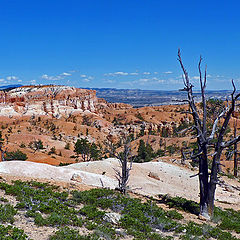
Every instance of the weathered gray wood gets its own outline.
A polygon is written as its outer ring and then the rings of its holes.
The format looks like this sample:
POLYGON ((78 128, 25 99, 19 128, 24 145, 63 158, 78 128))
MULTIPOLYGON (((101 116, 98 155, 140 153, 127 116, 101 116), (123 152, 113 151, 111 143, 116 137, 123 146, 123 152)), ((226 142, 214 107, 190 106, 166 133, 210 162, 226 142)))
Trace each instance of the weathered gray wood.
POLYGON ((203 113, 201 117, 200 116, 195 103, 192 88, 194 87, 191 83, 187 72, 182 62, 180 50, 178 50, 178 60, 180 64, 181 68, 183 72, 183 78, 184 88, 183 90, 187 92, 188 99, 188 103, 190 108, 190 114, 192 115, 194 123, 194 127, 197 134, 198 153, 193 156, 194 158, 198 158, 199 164, 199 170, 198 177, 199 175, 200 197, 200 215, 208 219, 213 215, 214 205, 214 201, 216 186, 218 179, 217 174, 220 168, 220 159, 223 149, 232 145, 240 141, 240 136, 235 136, 234 139, 224 142, 223 138, 225 134, 230 119, 234 111, 236 102, 240 95, 238 93, 235 97, 236 88, 232 80, 233 90, 231 97, 231 106, 227 106, 217 117, 214 122, 210 136, 207 136, 207 130, 206 126, 207 122, 207 113, 205 93, 207 78, 207 72, 205 67, 204 77, 202 77, 201 67, 202 59, 201 55, 198 66, 199 74, 199 78, 201 89, 202 103, 203 109, 203 113), (209 147, 212 145, 211 142, 215 138, 217 141, 214 147, 214 153, 212 156, 212 163, 210 177, 208 171, 208 155, 209 147), (217 127, 219 120, 224 117, 224 120, 220 128, 219 134, 217 132, 217 127))

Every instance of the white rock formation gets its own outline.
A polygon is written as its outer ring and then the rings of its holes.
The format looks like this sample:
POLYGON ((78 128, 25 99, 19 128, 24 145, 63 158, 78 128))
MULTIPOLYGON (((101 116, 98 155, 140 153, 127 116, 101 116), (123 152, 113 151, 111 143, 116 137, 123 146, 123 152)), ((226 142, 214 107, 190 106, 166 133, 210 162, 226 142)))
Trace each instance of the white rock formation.
POLYGON ((8 92, 0 91, 0 116, 4 116, 43 115, 50 115, 58 118, 62 116, 68 116, 74 113, 79 112, 86 111, 95 112, 95 106, 98 101, 96 96, 96 92, 92 90, 82 89, 72 87, 64 86, 50 86, 28 86, 16 88, 8 92))

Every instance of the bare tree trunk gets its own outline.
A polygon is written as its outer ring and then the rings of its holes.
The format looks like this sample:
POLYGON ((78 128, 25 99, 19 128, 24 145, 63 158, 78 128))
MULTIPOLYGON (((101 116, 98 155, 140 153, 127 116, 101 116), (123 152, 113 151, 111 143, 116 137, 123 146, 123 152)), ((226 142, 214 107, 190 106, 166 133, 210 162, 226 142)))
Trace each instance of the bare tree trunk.
POLYGON ((122 140, 123 152, 117 153, 116 152, 116 148, 112 142, 111 141, 107 142, 106 143, 107 149, 106 149, 111 155, 112 156, 118 159, 120 167, 120 171, 119 169, 114 169, 115 173, 115 176, 118 181, 118 188, 117 188, 121 193, 126 194, 128 185, 129 178, 130 176, 130 172, 132 168, 133 157, 132 156, 130 143, 130 139, 125 134, 122 138, 122 140))
POLYGON ((208 219, 210 218, 208 212, 208 194, 209 190, 208 179, 208 161, 206 155, 207 157, 207 149, 205 145, 203 150, 202 148, 203 153, 202 154, 199 158, 199 176, 200 194, 200 215, 201 215, 208 219))
MULTIPOLYGON (((237 143, 235 143, 234 146, 234 176, 237 177, 238 175, 238 162, 237 153, 238 155, 237 143)), ((234 121, 234 138, 236 138, 237 122, 236 118, 234 121)))
POLYGON ((233 87, 233 91, 231 95, 231 106, 227 105, 223 111, 217 115, 211 130, 210 136, 207 136, 207 111, 205 95, 206 81, 206 70, 203 78, 202 79, 201 67, 201 63, 202 59, 201 57, 198 65, 199 73, 199 79, 201 88, 202 102, 203 113, 201 116, 195 103, 192 88, 194 87, 191 83, 187 72, 182 62, 180 50, 178 52, 178 60, 180 64, 183 71, 183 78, 184 88, 182 90, 187 92, 188 99, 187 99, 190 109, 189 113, 192 115, 194 123, 193 129, 195 129, 198 146, 198 153, 191 158, 195 159, 198 158, 199 162, 199 173, 200 195, 200 215, 208 219, 213 216, 214 208, 214 201, 216 186, 218 179, 217 175, 220 170, 220 160, 223 149, 232 145, 237 144, 240 140, 240 136, 234 135, 234 138, 228 141, 224 141, 224 136, 231 117, 233 112, 234 112, 236 100, 240 97, 240 93, 235 96, 236 89, 233 80, 232 83, 233 87), (208 165, 208 148, 214 138, 216 140, 212 162, 211 171, 209 180, 208 165), (224 120, 218 133, 217 131, 219 120, 224 117, 224 120))
POLYGON ((209 185, 208 196, 208 212, 210 216, 213 216, 214 211, 214 207, 215 195, 216 186, 218 179, 217 175, 218 171, 217 163, 217 159, 220 159, 221 153, 220 151, 219 153, 215 155, 213 159, 211 173, 209 185))
POLYGON ((121 184, 120 189, 122 190, 123 194, 126 194, 127 183, 128 181, 128 176, 129 174, 127 165, 128 163, 128 156, 124 156, 122 160, 121 158, 121 171, 122 169, 121 184))
POLYGON ((181 164, 184 165, 185 165, 186 159, 185 152, 184 154, 184 149, 182 146, 181 151, 181 164))

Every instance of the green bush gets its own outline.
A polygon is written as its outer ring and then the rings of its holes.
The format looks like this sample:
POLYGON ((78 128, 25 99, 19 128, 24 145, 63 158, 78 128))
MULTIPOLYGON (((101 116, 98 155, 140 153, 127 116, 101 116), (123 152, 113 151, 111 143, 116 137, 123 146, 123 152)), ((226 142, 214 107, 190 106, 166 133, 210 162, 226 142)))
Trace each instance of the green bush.
POLYGON ((52 147, 48 153, 49 154, 47 155, 56 154, 56 148, 54 147, 52 147))
POLYGON ((23 143, 22 143, 18 146, 21 148, 25 148, 27 146, 23 143))
POLYGON ((40 140, 36 140, 34 141, 29 143, 29 147, 32 149, 37 150, 35 151, 42 149, 44 149, 43 144, 44 143, 40 140))
POLYGON ((171 219, 175 219, 179 220, 183 219, 183 218, 182 214, 179 213, 175 210, 171 210, 167 212, 167 216, 171 218, 171 219))
POLYGON ((67 166, 73 164, 71 163, 65 163, 61 162, 60 161, 59 166, 67 166))
POLYGON ((86 236, 81 236, 77 230, 71 229, 68 227, 64 227, 57 231, 54 235, 50 237, 50 240, 95 240, 99 239, 97 237, 92 235, 86 236))
MULTIPOLYGON (((223 210, 215 207, 215 217, 213 220, 218 224, 216 228, 206 224, 197 224, 194 222, 188 222, 183 225, 180 221, 183 217, 180 213, 175 210, 166 211, 157 205, 158 201, 153 199, 143 202, 139 199, 131 198, 109 189, 92 189, 88 191, 72 191, 70 195, 66 192, 59 192, 57 187, 45 183, 14 181, 12 185, 0 181, 0 189, 4 190, 6 194, 10 194, 16 197, 18 202, 16 208, 26 212, 25 217, 33 219, 36 225, 41 226, 54 226, 60 229, 49 239, 87 239, 91 240, 104 239, 123 239, 127 234, 132 236, 137 240, 162 240, 171 239, 171 237, 164 237, 156 232, 170 232, 175 238, 188 240, 200 239, 237 240, 230 233, 222 230, 239 232, 239 211, 235 211, 231 209, 223 210), (106 212, 113 212, 121 214, 120 222, 116 225, 103 220, 106 212), (82 237, 79 232, 70 228, 75 226, 80 227, 82 226, 91 231, 92 233, 82 237), (121 231, 115 231, 120 228, 121 231)), ((183 198, 176 197, 162 196, 161 202, 173 207, 196 214, 198 210, 198 204, 183 198)), ((0 205, 0 221, 13 223, 16 211, 13 206, 8 204, 4 205, 0 205)), ((0 235, 0 239, 17 239, 21 240, 27 238, 11 238, 7 234, 8 238, 2 238, 1 231, 6 231, 0 227, 0 235)), ((16 230, 23 237, 23 232, 16 230)))
POLYGON ((70 148, 70 143, 66 143, 65 147, 63 147, 67 150, 71 149, 70 148))
POLYGON ((171 145, 169 145, 166 149, 168 152, 170 156, 171 156, 179 150, 179 147, 175 144, 171 145))
POLYGON ((165 156, 165 151, 161 149, 158 149, 156 153, 156 156, 160 157, 165 156))
POLYGON ((97 206, 91 205, 86 205, 82 208, 81 208, 79 212, 85 216, 90 220, 99 220, 104 216, 105 212, 103 211, 98 210, 96 207, 97 206))
POLYGON ((142 114, 138 112, 136 115, 135 113, 135 117, 141 120, 141 121, 145 121, 142 115, 140 115, 142 114))
POLYGON ((222 229, 225 230, 233 230, 238 233, 240 233, 240 211, 236 211, 232 209, 221 210, 220 208, 215 208, 214 211, 214 220, 219 222, 218 226, 222 229))
POLYGON ((7 152, 6 152, 4 156, 4 160, 9 161, 16 160, 20 160, 24 161, 27 160, 27 155, 19 150, 15 150, 17 151, 7 152))
POLYGON ((159 195, 160 199, 161 197, 161 202, 165 203, 166 204, 171 208, 173 207, 177 209, 183 210, 187 212, 189 212, 195 214, 199 214, 200 211, 199 206, 196 202, 189 200, 186 199, 181 197, 171 197, 167 195, 159 195))
POLYGON ((17 211, 18 210, 15 210, 13 206, 9 204, 4 205, 0 204, 0 222, 3 223, 10 222, 8 223, 13 223, 14 221, 14 216, 16 215, 17 211))
POLYGON ((0 225, 0 239, 3 240, 25 240, 29 239, 26 234, 25 234, 23 230, 17 228, 9 225, 7 226, 0 225))

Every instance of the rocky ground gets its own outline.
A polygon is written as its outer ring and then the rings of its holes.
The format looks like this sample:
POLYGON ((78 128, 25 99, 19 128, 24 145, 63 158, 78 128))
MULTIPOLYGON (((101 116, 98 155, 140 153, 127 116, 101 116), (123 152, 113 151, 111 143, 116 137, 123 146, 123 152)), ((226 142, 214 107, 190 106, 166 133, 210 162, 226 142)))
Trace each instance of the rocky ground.
MULTIPOLYGON (((16 161, 4 162, 0 163, 0 174, 3 176, 33 179, 48 181, 53 181, 62 182, 65 184, 69 184, 92 187, 104 187, 113 189, 118 186, 114 169, 119 169, 119 165, 118 160, 112 158, 99 161, 77 163, 62 167, 57 167, 46 164, 30 162, 16 161)), ((171 196, 180 196, 191 200, 198 201, 199 197, 198 177, 191 178, 191 176, 195 175, 197 172, 184 167, 159 160, 155 162, 141 163, 133 163, 132 169, 130 173, 129 189, 134 193, 137 193, 142 195, 153 196, 168 194, 171 196)), ((240 200, 239 196, 240 192, 240 182, 234 179, 230 179, 226 177, 221 177, 221 186, 218 186, 216 193, 216 204, 220 206, 229 207, 240 211, 240 200)))
MULTIPOLYGON (((66 191, 70 193, 73 190, 83 191, 95 188, 108 188, 113 189, 118 186, 115 177, 115 171, 119 166, 117 160, 111 158, 101 161, 77 163, 62 167, 51 166, 51 165, 40 163, 18 161, 0 162, 0 174, 1 178, 0 182, 4 182, 9 184, 13 181, 17 180, 26 181, 38 181, 59 186, 59 191, 66 191)), ((151 197, 157 200, 159 195, 178 196, 183 197, 190 200, 199 201, 198 190, 198 178, 189 178, 197 172, 177 165, 162 161, 143 163, 133 163, 132 169, 130 174, 129 191, 130 195, 143 201, 151 197)), ((218 186, 216 194, 216 206, 223 208, 231 208, 236 210, 240 210, 240 202, 239 198, 240 190, 240 183, 235 180, 222 177, 222 186, 218 186)), ((23 229, 26 234, 32 239, 45 240, 55 233, 59 228, 55 226, 39 226, 35 224, 35 220, 26 216, 26 211, 20 209, 15 217, 15 221, 13 226, 23 229)), ((180 221, 182 225, 192 221, 198 224, 202 224, 205 222, 198 219, 197 215, 180 211, 179 213, 184 214, 184 219, 180 221)), ((18 202, 14 196, 6 195, 4 191, 0 189, 0 198, 6 198, 9 204, 15 206, 18 202)), ((79 231, 83 236, 94 232, 84 227, 74 227, 73 229, 79 231)), ((169 212, 169 207, 163 203, 158 206, 169 212)), ((125 235, 122 239, 133 239, 132 235, 125 235)), ((165 232, 164 236, 172 236, 172 233, 165 232)), ((173 235, 175 239, 179 239, 179 235, 173 235)), ((232 233, 238 238, 238 234, 232 233)), ((118 230, 124 232, 123 228, 118 230)), ((103 238, 107 240, 112 238, 103 238)), ((216 226, 214 223, 212 226, 216 226)))

